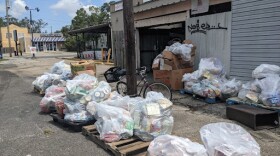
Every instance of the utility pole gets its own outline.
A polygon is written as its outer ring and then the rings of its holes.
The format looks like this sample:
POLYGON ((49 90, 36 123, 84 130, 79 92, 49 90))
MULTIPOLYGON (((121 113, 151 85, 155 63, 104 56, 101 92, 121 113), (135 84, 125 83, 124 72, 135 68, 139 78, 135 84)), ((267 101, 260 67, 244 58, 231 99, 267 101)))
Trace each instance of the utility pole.
POLYGON ((11 42, 10 30, 9 26, 9 22, 10 18, 9 13, 10 5, 9 0, 6 0, 6 14, 7 24, 7 28, 8 36, 7 34, 8 40, 9 49, 10 57, 12 57, 11 42))
POLYGON ((133 5, 133 1, 131 0, 123 0, 123 7, 124 27, 125 46, 126 58, 126 66, 127 72, 126 70, 127 84, 127 92, 129 96, 133 97, 137 96, 137 88, 136 69, 136 64, 135 60, 136 56, 135 51, 135 41, 134 20, 133 5))

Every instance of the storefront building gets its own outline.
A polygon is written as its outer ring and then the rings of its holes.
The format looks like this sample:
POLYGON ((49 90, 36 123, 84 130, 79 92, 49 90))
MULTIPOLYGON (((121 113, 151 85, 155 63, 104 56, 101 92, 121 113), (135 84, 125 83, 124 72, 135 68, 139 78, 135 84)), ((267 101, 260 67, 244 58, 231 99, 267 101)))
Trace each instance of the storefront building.
MULTIPOLYGON (((137 66, 147 66, 148 70, 150 70, 154 58, 159 54, 173 41, 182 41, 190 38, 197 47, 196 63, 195 67, 197 68, 200 58, 212 56, 220 58, 225 65, 226 63, 226 69, 229 73, 230 59, 230 32, 231 4, 231 0, 207 0, 203 1, 197 0, 159 0, 155 1, 149 0, 134 0, 134 14, 136 38, 136 61, 137 66), (199 31, 195 33, 190 28, 194 25, 200 24, 210 23, 211 27, 217 27, 217 29, 207 30, 207 33, 200 33, 203 31, 199 31), (207 10, 202 13, 196 11, 195 13, 193 4, 200 5, 204 5, 206 1, 207 10), (222 27, 227 29, 218 29, 218 27, 222 27)), ((116 57, 114 62, 118 66, 125 66, 125 59, 123 35, 123 20, 122 1, 120 1, 111 6, 111 17, 113 40, 112 39, 113 52, 116 57)))
POLYGON ((61 35, 63 34, 40 34, 40 36, 38 37, 34 37, 33 40, 34 44, 36 47, 37 51, 63 51, 65 48, 64 44, 65 40, 65 38, 61 35))

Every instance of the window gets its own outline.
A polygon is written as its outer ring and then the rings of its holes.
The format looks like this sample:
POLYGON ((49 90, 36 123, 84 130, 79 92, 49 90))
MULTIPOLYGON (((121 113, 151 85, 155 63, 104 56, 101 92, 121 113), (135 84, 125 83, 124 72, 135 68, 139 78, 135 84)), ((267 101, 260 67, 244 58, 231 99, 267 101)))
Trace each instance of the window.
POLYGON ((7 38, 12 38, 12 33, 8 33, 10 34, 6 33, 6 38, 9 39, 7 38))

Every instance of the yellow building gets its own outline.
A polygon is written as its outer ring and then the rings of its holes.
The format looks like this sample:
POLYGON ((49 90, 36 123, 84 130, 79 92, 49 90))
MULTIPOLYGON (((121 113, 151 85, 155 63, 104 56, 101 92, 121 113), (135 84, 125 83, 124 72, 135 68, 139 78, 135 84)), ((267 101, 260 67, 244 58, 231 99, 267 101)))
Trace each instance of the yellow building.
MULTIPOLYGON (((9 47, 8 38, 9 36, 11 39, 11 47, 15 49, 16 49, 15 43, 13 35, 13 31, 16 30, 17 30, 18 40, 27 39, 31 40, 30 39, 30 34, 28 32, 28 28, 24 27, 20 27, 16 25, 12 24, 10 24, 10 35, 8 35, 7 27, 0 27, 0 42, 2 42, 2 46, 3 48, 7 48, 9 47)), ((25 47, 28 45, 21 45, 19 46, 20 50, 25 51, 25 48, 22 49, 21 47, 25 47)), ((21 42, 21 44, 26 44, 28 42, 30 43, 30 41, 25 41, 26 42, 21 42)))

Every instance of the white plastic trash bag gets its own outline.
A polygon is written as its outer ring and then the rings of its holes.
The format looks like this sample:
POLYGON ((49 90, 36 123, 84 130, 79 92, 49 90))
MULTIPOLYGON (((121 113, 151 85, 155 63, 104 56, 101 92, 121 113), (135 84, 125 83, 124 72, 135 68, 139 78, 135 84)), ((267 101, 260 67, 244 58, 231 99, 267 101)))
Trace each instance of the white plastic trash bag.
POLYGON ((96 121, 95 125, 97 129, 100 134, 100 139, 105 141, 106 142, 113 142, 118 141, 121 139, 126 139, 132 136, 133 136, 134 121, 133 120, 129 112, 121 108, 110 106, 100 103, 95 103, 90 106, 94 107, 96 108, 91 108, 93 113, 95 113, 95 117, 96 121))
POLYGON ((260 147, 259 145, 249 133, 241 127, 235 124, 220 122, 222 123, 215 123, 206 125, 201 128, 200 131, 201 138, 206 148, 209 155, 210 156, 260 156, 260 147))
POLYGON ((223 84, 222 85, 221 89, 222 97, 225 99, 232 97, 237 97, 240 89, 241 89, 242 84, 241 81, 236 81, 235 79, 231 79, 233 80, 230 80, 223 84))
POLYGON ((60 75, 55 74, 45 73, 46 74, 41 75, 43 76, 37 77, 35 81, 33 81, 32 85, 36 88, 40 90, 40 91, 44 91, 53 84, 54 81, 59 81, 61 79, 60 75))
POLYGON ((135 123, 134 130, 134 134, 142 140, 145 141, 149 141, 153 140, 156 136, 167 134, 171 134, 173 128, 174 120, 172 116, 172 102, 165 98, 163 96, 161 93, 152 92, 148 92, 147 97, 145 100, 139 102, 132 113, 132 117, 133 117, 135 123))
POLYGON ((88 95, 90 91, 96 88, 98 84, 98 82, 96 78, 87 74, 82 74, 77 76, 72 80, 67 80, 66 87, 65 91, 66 93, 67 98, 71 99, 72 101, 79 100, 84 96, 88 95))
POLYGON ((81 112, 71 113, 66 113, 64 117, 64 120, 74 122, 85 122, 93 120, 93 117, 86 111, 79 111, 81 112))
POLYGON ((91 101, 100 102, 101 102, 109 98, 111 93, 111 89, 110 85, 106 82, 105 81, 101 81, 96 88, 90 91, 88 95, 84 96, 80 101, 82 104, 86 104, 91 101))
POLYGON ((166 49, 176 55, 180 55, 183 60, 186 61, 190 61, 191 59, 191 53, 193 46, 192 44, 182 44, 178 42, 175 43, 166 49))
POLYGON ((200 60, 199 67, 200 75, 202 75, 207 72, 208 72, 214 75, 220 75, 224 74, 224 72, 222 64, 220 60, 216 58, 203 58, 200 60))
POLYGON ((61 77, 63 80, 67 80, 71 78, 72 76, 71 69, 70 65, 64 63, 64 61, 61 61, 56 63, 52 66, 51 71, 51 73, 61 75, 61 77))
POLYGON ((267 76, 274 75, 280 75, 280 67, 276 65, 264 64, 262 64, 256 68, 252 73, 252 77, 257 79, 262 78, 269 77, 267 76))
POLYGON ((186 138, 179 137, 170 135, 163 135, 154 139, 150 144, 148 150, 148 156, 208 156, 207 153, 207 152, 203 145, 199 144, 200 143, 193 142, 186 138))
POLYGON ((261 89, 261 94, 259 97, 261 101, 262 101, 264 105, 276 107, 280 107, 280 77, 277 75, 271 75, 261 80, 258 80, 258 83, 261 89))
POLYGON ((46 90, 45 96, 42 99, 40 103, 41 112, 48 113, 56 109, 54 108, 59 105, 63 105, 64 101, 65 94, 64 89, 66 88, 53 85, 47 89, 46 90))

